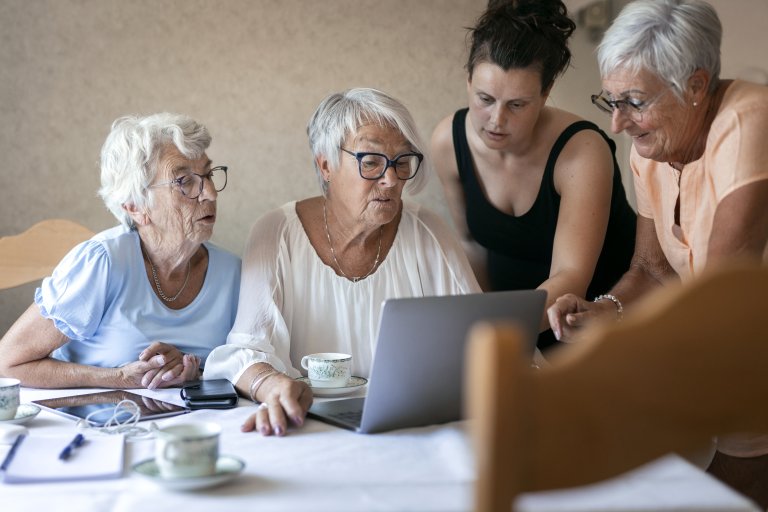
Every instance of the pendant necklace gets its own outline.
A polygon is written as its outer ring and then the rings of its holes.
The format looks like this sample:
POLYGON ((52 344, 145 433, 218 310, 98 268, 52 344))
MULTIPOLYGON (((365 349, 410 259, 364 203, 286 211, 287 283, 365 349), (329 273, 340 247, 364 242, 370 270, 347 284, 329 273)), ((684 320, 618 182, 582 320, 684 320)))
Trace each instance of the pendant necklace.
POLYGON ((377 253, 372 267, 365 275, 354 277, 347 276, 347 275, 343 270, 336 257, 331 239, 327 221, 327 210, 326 205, 327 201, 324 198, 323 210, 324 225, 333 261, 336 267, 343 277, 347 278, 353 282, 357 282, 370 276, 374 271, 378 265, 380 256, 383 234, 383 226, 380 227, 377 253))
POLYGON ((186 288, 191 272, 191 257, 188 262, 186 278, 183 284, 177 293, 173 297, 168 297, 163 291, 161 287, 159 278, 155 267, 142 245, 141 248, 143 253, 150 265, 151 270, 156 289, 160 298, 166 302, 174 302, 186 288))

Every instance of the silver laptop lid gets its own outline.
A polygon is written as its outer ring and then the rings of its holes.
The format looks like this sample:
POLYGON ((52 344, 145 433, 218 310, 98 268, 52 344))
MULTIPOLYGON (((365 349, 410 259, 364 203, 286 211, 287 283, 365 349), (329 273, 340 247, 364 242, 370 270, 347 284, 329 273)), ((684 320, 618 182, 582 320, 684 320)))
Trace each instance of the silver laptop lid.
POLYGON ((519 290, 452 296, 403 298, 387 300, 383 303, 377 342, 360 429, 361 432, 376 432, 448 422, 461 419, 465 345, 468 332, 476 322, 500 320, 517 322, 527 333, 533 355, 547 293, 542 290, 519 290))

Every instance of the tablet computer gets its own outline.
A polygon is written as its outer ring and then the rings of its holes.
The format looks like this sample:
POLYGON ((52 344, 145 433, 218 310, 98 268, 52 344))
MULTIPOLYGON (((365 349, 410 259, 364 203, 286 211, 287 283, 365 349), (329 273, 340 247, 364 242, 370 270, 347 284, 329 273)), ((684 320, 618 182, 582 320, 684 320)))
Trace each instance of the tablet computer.
POLYGON ((129 420, 132 415, 130 411, 121 409, 114 418, 116 412, 115 408, 121 401, 129 400, 137 404, 140 414, 139 421, 154 419, 186 413, 191 409, 179 405, 124 390, 110 390, 99 392, 66 396, 56 398, 36 400, 33 403, 53 412, 77 420, 88 418, 93 426, 102 426, 111 419, 115 421, 122 422, 129 420))

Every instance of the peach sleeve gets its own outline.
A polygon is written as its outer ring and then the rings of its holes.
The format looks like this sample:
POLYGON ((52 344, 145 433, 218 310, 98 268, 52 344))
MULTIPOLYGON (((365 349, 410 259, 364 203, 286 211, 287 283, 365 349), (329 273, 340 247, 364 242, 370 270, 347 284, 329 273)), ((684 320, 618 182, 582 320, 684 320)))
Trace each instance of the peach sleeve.
POLYGON ((752 104, 750 108, 730 109, 720 114, 709 135, 707 145, 708 162, 718 204, 728 194, 741 187, 760 180, 768 179, 768 144, 765 139, 768 132, 768 105, 763 101, 752 104), (721 168, 724 172, 716 172, 721 168))

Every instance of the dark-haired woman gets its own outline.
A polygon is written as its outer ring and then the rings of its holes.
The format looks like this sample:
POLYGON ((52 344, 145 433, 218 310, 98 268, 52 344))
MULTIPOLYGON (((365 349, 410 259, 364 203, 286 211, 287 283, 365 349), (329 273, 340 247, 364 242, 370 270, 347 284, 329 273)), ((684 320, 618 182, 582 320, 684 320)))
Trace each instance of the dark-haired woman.
MULTIPOLYGON (((432 136, 432 156, 472 265, 483 288, 493 290, 539 288, 548 291, 548 306, 565 292, 597 298, 627 270, 633 252, 636 216, 627 202, 614 152, 616 146, 597 126, 565 111, 545 105, 556 77, 566 69, 571 58, 567 42, 575 27, 561 1, 498 1, 484 13, 472 31, 468 69, 468 107, 440 121, 432 136)), ((557 343, 543 314, 538 348, 545 349, 557 343)))

